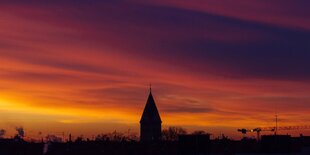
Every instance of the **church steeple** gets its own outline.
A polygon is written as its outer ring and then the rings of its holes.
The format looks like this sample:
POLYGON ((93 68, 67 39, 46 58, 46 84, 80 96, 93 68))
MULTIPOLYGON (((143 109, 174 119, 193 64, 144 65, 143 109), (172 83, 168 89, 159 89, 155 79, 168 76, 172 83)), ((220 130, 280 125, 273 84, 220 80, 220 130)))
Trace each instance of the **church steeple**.
POLYGON ((160 139, 161 135, 161 124, 162 122, 157 108, 152 94, 151 84, 150 86, 150 90, 148 98, 140 121, 140 140, 145 142, 146 141, 156 141, 160 139))
POLYGON ((155 123, 160 122, 161 124, 161 119, 157 108, 151 91, 151 87, 150 90, 150 91, 148 99, 141 118, 140 123, 145 122, 150 122, 155 123))

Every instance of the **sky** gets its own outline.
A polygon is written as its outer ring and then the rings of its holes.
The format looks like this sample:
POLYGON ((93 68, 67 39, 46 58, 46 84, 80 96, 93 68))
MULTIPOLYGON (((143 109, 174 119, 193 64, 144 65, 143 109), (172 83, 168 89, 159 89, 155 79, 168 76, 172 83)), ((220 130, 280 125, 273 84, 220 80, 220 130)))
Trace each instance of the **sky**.
MULTIPOLYGON (((152 92, 163 121, 163 128, 174 126, 183 127, 189 131, 204 130, 217 136, 223 133, 234 138, 242 137, 236 130, 242 128, 271 127, 275 125, 275 114, 279 119, 279 126, 310 125, 310 12, 308 8, 310 4, 309 0, 190 0, 43 0, 2 0, 0 6, 0 127, 7 130, 7 136, 14 135, 16 127, 24 127, 26 136, 35 138, 50 134, 69 133, 91 137, 97 134, 116 131, 139 134, 139 121, 149 93, 149 85, 152 84, 152 92)), ((284 134, 288 133, 297 134, 302 133, 310 135, 310 130, 302 131, 279 131, 284 134)))

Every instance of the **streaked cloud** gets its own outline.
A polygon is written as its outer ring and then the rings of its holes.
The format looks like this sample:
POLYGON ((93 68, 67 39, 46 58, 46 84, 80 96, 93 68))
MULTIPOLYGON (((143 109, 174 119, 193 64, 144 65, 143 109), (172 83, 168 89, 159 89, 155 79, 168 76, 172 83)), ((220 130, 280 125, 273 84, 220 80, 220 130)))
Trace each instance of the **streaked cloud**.
POLYGON ((302 0, 297 2, 288 0, 261 1, 231 0, 218 1, 214 0, 174 1, 130 1, 124 0, 102 1, 59 1, 23 1, 0 1, 0 101, 1 117, 6 118, 12 123, 24 123, 25 129, 40 125, 31 122, 37 115, 60 128, 70 130, 64 124, 78 124, 83 126, 89 135, 100 130, 94 128, 99 124, 114 124, 116 129, 123 125, 137 130, 138 122, 148 95, 148 84, 153 83, 153 92, 164 121, 164 126, 181 125, 193 128, 222 128, 226 130, 239 127, 242 123, 245 127, 272 126, 275 112, 279 114, 283 125, 309 123, 308 114, 310 66, 310 24, 307 19, 310 15, 307 7, 308 1, 302 0))

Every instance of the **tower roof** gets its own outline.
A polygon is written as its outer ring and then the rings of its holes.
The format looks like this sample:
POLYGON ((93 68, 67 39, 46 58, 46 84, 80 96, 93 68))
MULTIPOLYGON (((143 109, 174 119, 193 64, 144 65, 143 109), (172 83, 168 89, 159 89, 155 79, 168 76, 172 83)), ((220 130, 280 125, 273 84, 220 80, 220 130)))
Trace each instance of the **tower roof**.
POLYGON ((162 122, 157 108, 151 91, 150 92, 150 93, 145 107, 141 118, 140 123, 144 122, 145 123, 156 123, 160 122, 160 123, 162 122))

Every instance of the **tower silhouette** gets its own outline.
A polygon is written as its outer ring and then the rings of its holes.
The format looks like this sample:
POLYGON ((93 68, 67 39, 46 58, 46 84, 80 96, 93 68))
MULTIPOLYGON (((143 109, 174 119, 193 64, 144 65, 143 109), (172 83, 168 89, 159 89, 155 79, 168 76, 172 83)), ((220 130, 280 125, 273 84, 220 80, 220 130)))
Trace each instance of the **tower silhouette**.
POLYGON ((140 122, 140 141, 143 142, 155 142, 161 139, 161 126, 162 122, 157 108, 153 97, 151 88, 150 87, 150 92, 144 109, 140 122))

